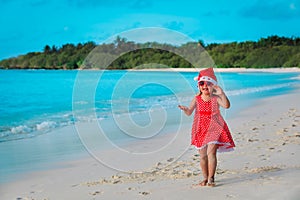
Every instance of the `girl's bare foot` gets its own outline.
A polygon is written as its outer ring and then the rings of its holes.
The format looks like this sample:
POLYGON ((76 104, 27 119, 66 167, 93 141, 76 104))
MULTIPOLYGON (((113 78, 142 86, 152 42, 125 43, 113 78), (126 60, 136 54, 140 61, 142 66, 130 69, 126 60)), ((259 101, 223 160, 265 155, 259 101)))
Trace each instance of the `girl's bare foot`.
POLYGON ((208 181, 209 180, 205 179, 199 183, 199 186, 206 186, 208 182, 208 181))
POLYGON ((206 180, 205 178, 204 180, 197 184, 195 185, 198 186, 206 186, 208 182, 207 178, 206 180))
POLYGON ((207 185, 212 187, 216 186, 215 181, 214 183, 214 178, 209 178, 209 181, 208 179, 207 185))

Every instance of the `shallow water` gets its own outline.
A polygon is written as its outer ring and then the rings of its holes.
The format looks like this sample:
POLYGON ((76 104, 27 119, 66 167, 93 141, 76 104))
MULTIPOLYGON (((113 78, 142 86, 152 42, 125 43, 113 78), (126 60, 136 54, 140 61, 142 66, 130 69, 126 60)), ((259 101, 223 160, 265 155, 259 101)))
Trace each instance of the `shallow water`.
MULTIPOLYGON (((196 84, 193 79, 198 73, 186 72, 141 72, 119 71, 56 71, 34 70, 1 70, 0 73, 0 114, 0 142, 33 137, 46 133, 58 127, 62 127, 80 121, 85 121, 100 120, 120 116, 127 113, 131 114, 133 118, 140 118, 135 116, 151 112, 172 109, 176 108, 178 104, 188 104, 197 90, 196 84)), ((226 92, 231 101, 232 107, 225 113, 229 117, 242 108, 249 105, 257 99, 292 91, 295 84, 299 82, 299 73, 218 73, 217 76, 219 83, 226 92)), ((147 120, 140 120, 141 125, 147 124, 147 120)))

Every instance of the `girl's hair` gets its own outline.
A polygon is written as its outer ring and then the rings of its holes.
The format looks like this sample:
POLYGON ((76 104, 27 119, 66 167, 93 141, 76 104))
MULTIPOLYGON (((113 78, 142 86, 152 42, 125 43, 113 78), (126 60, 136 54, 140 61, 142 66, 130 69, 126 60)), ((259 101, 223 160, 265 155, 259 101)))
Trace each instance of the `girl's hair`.
POLYGON ((200 87, 199 84, 197 84, 198 90, 198 94, 197 92, 196 96, 199 96, 203 93, 200 91, 200 87))
POLYGON ((200 96, 202 93, 200 90, 196 95, 196 96, 200 96))

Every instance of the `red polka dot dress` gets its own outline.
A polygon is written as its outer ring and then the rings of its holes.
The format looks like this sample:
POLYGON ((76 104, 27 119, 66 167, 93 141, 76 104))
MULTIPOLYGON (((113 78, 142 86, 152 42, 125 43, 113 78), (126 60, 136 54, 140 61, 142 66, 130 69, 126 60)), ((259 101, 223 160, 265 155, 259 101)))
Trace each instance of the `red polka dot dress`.
POLYGON ((212 96, 210 100, 206 102, 201 98, 201 94, 196 96, 196 110, 194 115, 194 119, 192 129, 192 135, 191 142, 197 149, 201 149, 205 147, 209 144, 218 144, 218 151, 220 152, 231 151, 235 145, 228 127, 226 123, 220 113, 219 106, 217 100, 217 96, 212 96))

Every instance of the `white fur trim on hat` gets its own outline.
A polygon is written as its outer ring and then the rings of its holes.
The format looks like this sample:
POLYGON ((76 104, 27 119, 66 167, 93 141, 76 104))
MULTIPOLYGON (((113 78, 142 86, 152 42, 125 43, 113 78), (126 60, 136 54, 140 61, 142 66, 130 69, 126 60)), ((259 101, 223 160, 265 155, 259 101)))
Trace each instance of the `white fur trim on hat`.
POLYGON ((217 81, 216 81, 212 78, 207 76, 203 76, 199 79, 201 80, 198 80, 198 82, 203 81, 205 81, 213 83, 215 85, 217 85, 217 81))

